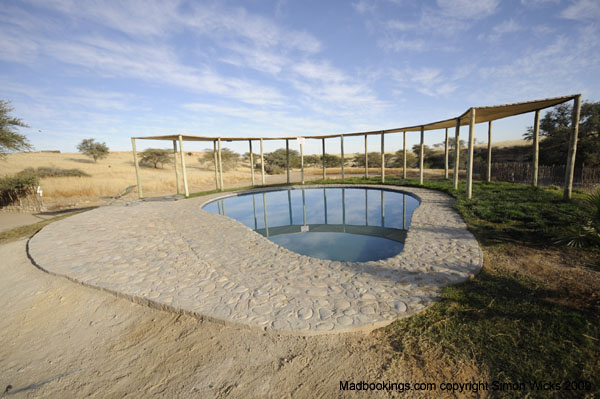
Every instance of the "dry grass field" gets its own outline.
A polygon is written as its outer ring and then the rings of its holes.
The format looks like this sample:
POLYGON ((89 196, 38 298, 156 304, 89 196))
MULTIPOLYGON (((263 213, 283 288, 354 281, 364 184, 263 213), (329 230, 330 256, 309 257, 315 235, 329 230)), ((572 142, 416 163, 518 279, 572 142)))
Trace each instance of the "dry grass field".
MULTIPOLYGON (((50 153, 33 152, 10 154, 0 162, 0 175, 11 175, 19 172, 26 168, 55 167, 66 169, 79 169, 90 175, 89 177, 54 177, 40 179, 46 205, 62 207, 86 204, 102 203, 99 197, 116 195, 129 186, 136 184, 135 171, 131 152, 111 152, 108 157, 95 163, 89 158, 79 153, 50 153)), ((174 164, 166 164, 163 168, 141 167, 142 185, 144 196, 153 196, 170 195, 176 193, 176 185, 174 164)), ((198 161, 201 153, 186 154, 185 161, 190 192, 215 189, 215 177, 211 163, 202 163, 198 161)), ((237 169, 224 173, 225 186, 242 186, 251 184, 249 165, 242 163, 237 169)), ((137 189, 131 194, 131 198, 137 197, 137 189)))

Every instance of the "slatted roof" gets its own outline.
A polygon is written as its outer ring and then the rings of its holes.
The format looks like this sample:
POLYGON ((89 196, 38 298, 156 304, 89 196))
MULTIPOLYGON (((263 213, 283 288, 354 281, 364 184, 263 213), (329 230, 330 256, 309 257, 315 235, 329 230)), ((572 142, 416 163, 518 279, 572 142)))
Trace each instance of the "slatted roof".
MULTIPOLYGON (((476 111, 476 117, 475 122, 480 123, 492 121, 548 108, 574 99, 578 94, 566 96, 542 99, 524 102, 491 106, 473 107, 476 111)), ((460 118, 460 126, 469 125, 470 112, 470 108, 457 117, 425 124, 398 128, 371 131, 333 134, 329 135, 313 136, 303 136, 309 139, 317 139, 336 138, 342 136, 359 136, 401 132, 420 131, 422 127, 425 130, 435 130, 455 127, 458 118, 460 118)), ((178 140, 180 136, 183 141, 214 141, 220 138, 224 142, 239 141, 260 140, 261 137, 217 137, 184 135, 173 134, 173 135, 133 137, 136 139, 159 140, 178 140)), ((280 137, 262 137, 265 140, 275 140, 296 139, 298 136, 284 136, 280 137)))

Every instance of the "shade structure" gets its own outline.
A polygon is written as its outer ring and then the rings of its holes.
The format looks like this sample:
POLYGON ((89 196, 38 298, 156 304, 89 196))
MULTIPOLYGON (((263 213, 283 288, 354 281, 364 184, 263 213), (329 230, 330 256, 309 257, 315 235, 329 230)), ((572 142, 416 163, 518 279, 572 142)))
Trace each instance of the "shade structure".
MULTIPOLYGON (((574 115, 579 115, 579 110, 581 103, 581 94, 572 95, 499 105, 471 107, 461 115, 451 118, 419 125, 401 127, 390 129, 312 136, 305 135, 303 139, 317 139, 322 140, 323 152, 323 162, 325 162, 325 140, 329 138, 340 138, 343 146, 343 136, 365 136, 365 144, 369 135, 381 135, 382 149, 382 182, 385 176, 383 159, 384 155, 383 149, 384 135, 392 133, 404 133, 404 141, 406 132, 421 132, 421 149, 423 145, 425 131, 455 128, 457 143, 459 130, 461 126, 469 125, 470 135, 469 153, 472 154, 474 129, 475 124, 487 122, 491 125, 492 121, 535 111, 538 115, 540 110, 573 100, 575 100, 574 115)), ((264 186, 264 162, 262 155, 262 146, 263 140, 285 140, 289 148, 289 139, 297 139, 299 136, 265 137, 218 137, 175 134, 158 136, 132 137, 132 145, 135 153, 135 139, 156 140, 178 140, 182 148, 182 141, 208 141, 229 142, 261 140, 262 180, 264 186)), ((565 180, 565 198, 569 199, 571 195, 573 167, 576 150, 578 125, 578 117, 574 121, 574 126, 569 147, 567 174, 565 180)), ((468 161, 467 176, 467 198, 471 198, 472 170, 473 159, 471 154, 468 161)), ((456 165, 454 177, 454 188, 458 188, 458 170, 456 165)), ((422 161, 423 155, 421 151, 420 183, 423 184, 423 170, 422 161)), ((323 179, 327 178, 325 164, 323 164, 323 179)), ((184 185, 187 185, 185 174, 185 167, 183 167, 184 185)), ((138 181, 139 191, 141 197, 141 184, 138 174, 138 181)), ((456 151, 455 164, 458 165, 458 151, 456 151)), ((344 169, 342 164, 342 181, 344 178, 344 169)), ((488 151, 488 164, 490 157, 490 145, 488 151)), ((223 190, 222 180, 219 188, 223 190)), ((404 176, 406 173, 406 167, 404 167, 404 176)), ((488 180, 489 178, 489 164, 488 166, 488 180)), ((288 184, 289 182, 289 167, 288 172, 288 184)))

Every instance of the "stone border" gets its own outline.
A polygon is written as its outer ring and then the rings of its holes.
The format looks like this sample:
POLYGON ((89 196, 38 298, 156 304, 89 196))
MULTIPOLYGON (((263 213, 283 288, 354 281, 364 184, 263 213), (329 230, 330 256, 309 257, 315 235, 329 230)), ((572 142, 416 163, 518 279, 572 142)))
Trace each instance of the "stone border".
POLYGON ((280 332, 304 335, 369 330, 384 326, 401 317, 406 317, 424 309, 437 298, 442 287, 461 282, 477 274, 483 264, 483 255, 475 239, 458 213, 452 209, 453 199, 448 195, 428 189, 380 185, 330 185, 291 186, 295 188, 375 188, 409 193, 421 201, 413 214, 403 252, 392 258, 369 262, 341 262, 317 259, 297 254, 279 246, 233 219, 200 210, 203 205, 216 199, 245 193, 282 190, 289 187, 266 188, 214 194, 182 201, 137 202, 124 206, 106 206, 47 225, 28 242, 28 252, 34 263, 43 270, 153 307, 192 314, 202 318, 280 332))

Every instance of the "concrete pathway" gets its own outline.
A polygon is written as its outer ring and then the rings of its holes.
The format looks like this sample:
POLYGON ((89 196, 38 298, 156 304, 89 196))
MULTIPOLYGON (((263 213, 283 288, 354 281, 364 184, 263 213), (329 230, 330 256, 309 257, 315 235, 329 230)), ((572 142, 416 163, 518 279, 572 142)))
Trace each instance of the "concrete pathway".
POLYGON ((395 257, 373 262, 342 262, 322 260, 297 254, 277 245, 233 219, 203 211, 201 206, 211 200, 229 195, 216 194, 188 200, 172 201, 135 202, 128 205, 103 207, 50 224, 30 240, 28 250, 35 263, 46 271, 153 306, 193 314, 215 320, 290 333, 313 334, 373 329, 418 312, 435 300, 443 286, 463 281, 477 273, 482 266, 483 256, 477 242, 456 211, 452 209, 453 199, 443 193, 419 188, 397 188, 415 195, 422 202, 414 212, 403 252, 395 257))

